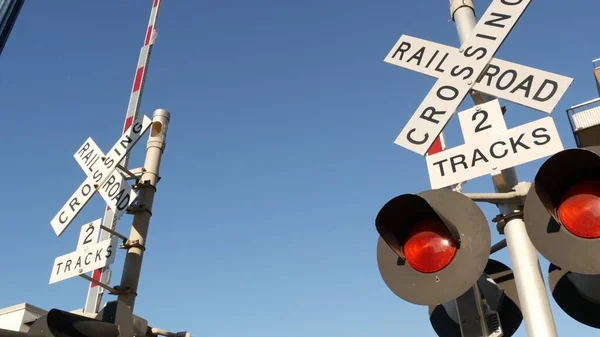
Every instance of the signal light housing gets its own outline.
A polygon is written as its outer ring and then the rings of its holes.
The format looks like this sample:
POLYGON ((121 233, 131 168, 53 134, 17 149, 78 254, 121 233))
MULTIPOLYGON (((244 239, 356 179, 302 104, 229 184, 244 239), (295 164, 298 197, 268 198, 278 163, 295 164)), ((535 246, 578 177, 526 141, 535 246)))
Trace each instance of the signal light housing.
POLYGON ((486 217, 477 205, 463 194, 445 189, 423 191, 418 194, 406 194, 395 197, 385 204, 376 217, 376 228, 380 236, 377 248, 377 257, 380 274, 389 289, 399 297, 414 304, 431 305, 446 302, 460 296, 472 286, 482 274, 488 260, 491 236, 486 217), (435 248, 432 243, 443 249, 441 253, 430 254, 435 248), (428 253, 434 262, 426 263, 428 253))
MULTIPOLYGON (((478 279, 478 284, 482 291, 483 296, 494 311, 498 312, 501 326, 504 337, 510 337, 517 331, 521 324, 523 319, 518 298, 513 272, 508 266, 496 260, 489 259, 484 271, 485 278, 478 279), (492 299, 486 298, 486 294, 485 287, 501 290, 503 294, 497 303, 492 299)), ((443 304, 429 306, 430 322, 437 335, 441 337, 462 337, 461 328, 457 321, 449 315, 443 304)), ((487 326, 491 327, 492 323, 487 326)))
POLYGON ((71 313, 56 309, 51 309, 46 315, 42 316, 35 321, 30 328, 27 334, 42 337, 60 337, 64 336, 77 337, 116 337, 120 336, 119 328, 113 324, 71 313))
POLYGON ((548 274, 549 287, 555 301, 564 312, 574 319, 581 323, 594 328, 600 329, 600 317, 597 312, 600 312, 600 278, 597 274, 592 276, 573 273, 560 268, 553 264, 550 264, 548 274))
POLYGON ((588 148, 568 149, 560 152, 550 157, 542 164, 535 177, 534 182, 526 198, 524 206, 524 218, 528 234, 536 249, 548 260, 556 266, 575 273, 584 274, 600 274, 600 182, 600 146, 595 146, 588 148), (588 195, 583 197, 581 191, 588 195))

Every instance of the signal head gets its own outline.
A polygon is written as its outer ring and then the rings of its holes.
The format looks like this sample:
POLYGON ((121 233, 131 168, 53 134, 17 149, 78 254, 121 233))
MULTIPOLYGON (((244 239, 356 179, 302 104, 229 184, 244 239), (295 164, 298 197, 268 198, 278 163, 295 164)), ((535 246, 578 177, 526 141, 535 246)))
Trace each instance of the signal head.
POLYGON ((376 218, 376 228, 380 236, 377 251, 378 264, 382 278, 388 287, 399 297, 412 303, 426 305, 442 303, 457 297, 469 289, 477 280, 485 268, 488 259, 490 247, 490 233, 486 217, 476 204, 463 194, 444 189, 424 191, 416 195, 406 194, 394 198, 383 206, 376 218))
POLYGON ((581 149, 569 149, 558 153, 550 157, 540 168, 525 201, 525 212, 524 218, 528 234, 532 242, 540 253, 553 264, 570 271, 582 274, 600 274, 600 146, 581 149))

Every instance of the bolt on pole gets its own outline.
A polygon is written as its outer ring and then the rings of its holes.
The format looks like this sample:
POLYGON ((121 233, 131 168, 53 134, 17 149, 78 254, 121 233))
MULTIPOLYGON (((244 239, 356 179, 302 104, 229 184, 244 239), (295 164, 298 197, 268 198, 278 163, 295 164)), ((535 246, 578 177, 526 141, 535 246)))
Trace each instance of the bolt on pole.
POLYGON ((140 190, 137 209, 134 214, 132 227, 130 232, 126 257, 119 289, 125 292, 118 295, 117 301, 128 306, 133 312, 137 292, 143 257, 150 220, 152 213, 152 207, 156 190, 156 186, 159 179, 159 171, 161 158, 165 148, 167 131, 170 118, 170 113, 163 109, 156 109, 153 114, 152 123, 146 149, 146 156, 143 168, 145 170, 138 184, 140 190))
MULTIPOLYGON (((508 220, 504 228, 505 235, 513 270, 518 295, 528 337, 558 337, 550 305, 535 248, 528 237, 522 215, 508 220)), ((450 0, 450 9, 452 18, 455 23, 461 44, 467 39, 471 31, 476 25, 474 4, 472 0, 450 0)), ((518 183, 516 171, 514 167, 492 176, 496 193, 510 193, 518 183)), ((475 104, 481 104, 495 99, 495 97, 482 93, 472 91, 471 96, 475 104)), ((503 215, 509 215, 520 210, 518 205, 512 204, 499 204, 499 209, 503 215)))

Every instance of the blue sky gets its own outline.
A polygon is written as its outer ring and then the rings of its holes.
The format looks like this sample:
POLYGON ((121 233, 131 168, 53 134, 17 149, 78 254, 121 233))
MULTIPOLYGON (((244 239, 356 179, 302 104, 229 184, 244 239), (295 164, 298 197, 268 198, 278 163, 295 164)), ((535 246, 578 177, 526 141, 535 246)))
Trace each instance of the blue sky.
MULTIPOLYGON (((434 336, 425 308, 406 303, 389 291, 379 276, 375 253, 377 237, 373 221, 380 207, 392 197, 430 188, 423 158, 392 143, 435 81, 431 78, 384 63, 383 58, 402 34, 458 47, 458 38, 445 0, 399 1, 310 0, 304 1, 163 1, 141 110, 149 116, 156 107, 171 110, 172 118, 135 311, 156 326, 170 330, 187 330, 198 336, 399 336, 434 336)), ((88 283, 78 277, 48 286, 48 281, 54 258, 75 250, 80 225, 103 216, 103 200, 97 195, 60 239, 55 236, 49 222, 85 176, 72 155, 89 136, 106 152, 119 136, 150 8, 151 0, 57 1, 28 0, 0 59, 0 97, 3 127, 0 136, 4 193, 0 194, 3 207, 0 292, 0 307, 26 302, 45 308, 77 309, 83 307, 88 283)), ((597 35, 598 2, 577 0, 568 3, 534 1, 496 55, 502 59, 576 78, 553 114, 565 147, 575 147, 565 110, 572 105, 597 97, 591 71, 591 60, 600 56, 597 35)), ((598 333, 567 317, 551 300, 559 334, 587 337, 598 333)), ((544 117, 543 113, 502 101, 508 107, 507 126, 512 127, 544 117)), ((465 185, 466 192, 492 191, 491 178, 482 176, 465 185)), ((450 147, 463 144, 456 117, 445 130, 450 147)), ((520 179, 530 182, 542 159, 517 167, 520 179)), ((118 285, 124 254, 121 250, 113 267, 116 271, 111 284, 118 285)), ((131 160, 133 168, 142 165, 143 145, 137 145, 131 160)), ((127 235, 132 216, 124 216, 117 229, 127 235)), ((494 206, 482 205, 489 220, 497 214, 494 206)), ((491 1, 475 0, 479 14, 491 1)), ((506 251, 493 256, 510 265, 506 251)), ((516 336, 526 336, 523 324, 516 336)), ((468 98, 460 109, 472 106, 468 98)), ((493 243, 502 238, 493 232, 493 243)))

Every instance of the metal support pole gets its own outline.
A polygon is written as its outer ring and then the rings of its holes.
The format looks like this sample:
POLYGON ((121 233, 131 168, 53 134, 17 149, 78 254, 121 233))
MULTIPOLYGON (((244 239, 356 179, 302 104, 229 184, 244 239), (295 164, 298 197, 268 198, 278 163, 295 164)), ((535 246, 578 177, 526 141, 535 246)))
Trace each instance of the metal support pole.
MULTIPOLYGON (((528 237, 522 217, 510 219, 506 224, 504 230, 510 257, 520 304, 528 336, 533 337, 558 337, 548 297, 540 268, 536 250, 528 237)), ((461 44, 468 38, 470 33, 475 26, 475 10, 472 0, 450 0, 450 11, 456 26, 461 44)), ((496 193, 510 193, 518 183, 515 167, 504 170, 492 176, 496 193)), ((480 104, 496 99, 486 94, 472 92, 471 96, 475 104, 480 104)), ((499 204, 499 208, 502 214, 510 214, 516 211, 520 211, 520 206, 513 204, 499 204)))
POLYGON ((133 218, 133 222, 129 237, 128 247, 119 290, 126 292, 119 295, 117 301, 128 306, 133 312, 137 292, 143 257, 150 220, 152 213, 152 207, 159 175, 160 162, 165 147, 165 143, 170 116, 169 112, 163 109, 154 110, 150 132, 150 136, 147 143, 146 157, 144 165, 145 171, 140 180, 138 187, 140 191, 138 199, 138 206, 133 218))

